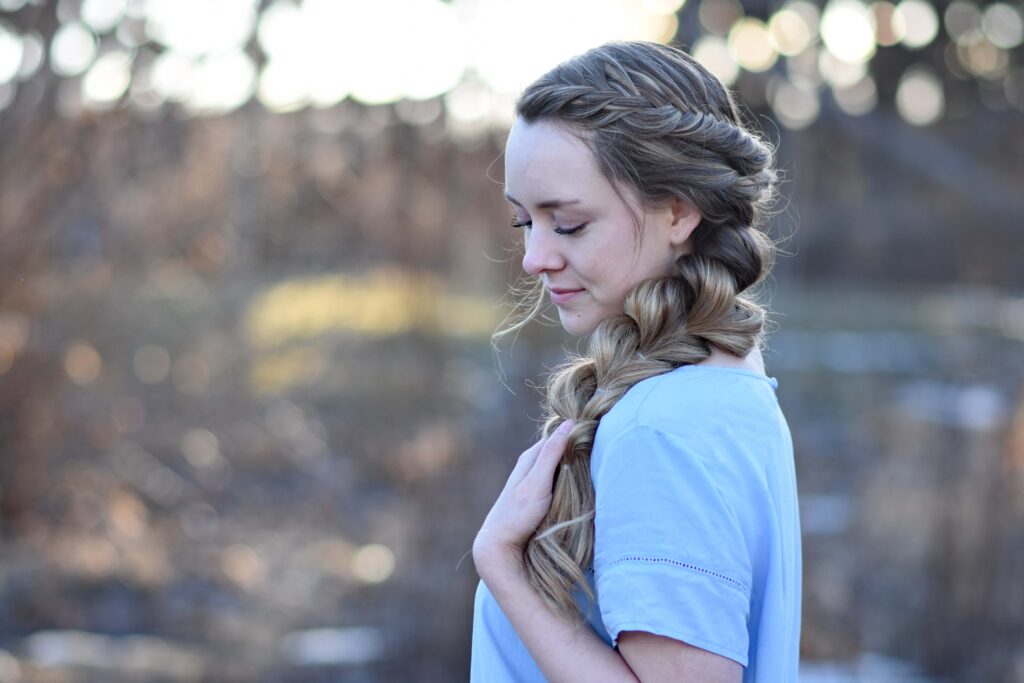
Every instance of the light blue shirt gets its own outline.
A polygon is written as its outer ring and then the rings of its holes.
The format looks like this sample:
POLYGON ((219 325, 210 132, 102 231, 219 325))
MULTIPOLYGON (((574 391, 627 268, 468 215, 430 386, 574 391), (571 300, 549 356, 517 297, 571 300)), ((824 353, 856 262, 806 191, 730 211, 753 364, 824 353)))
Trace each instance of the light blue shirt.
MULTIPOLYGON (((797 683, 800 633, 802 570, 800 526, 791 434, 776 397, 777 380, 745 369, 688 365, 635 384, 600 421, 591 455, 591 474, 596 496, 594 566, 585 573, 598 598, 594 604, 577 587, 576 598, 594 631, 613 648, 621 631, 638 630, 671 637, 737 661, 744 666, 743 683, 797 683)), ((545 683, 546 679, 482 580, 475 595, 471 663, 471 683, 545 683)))

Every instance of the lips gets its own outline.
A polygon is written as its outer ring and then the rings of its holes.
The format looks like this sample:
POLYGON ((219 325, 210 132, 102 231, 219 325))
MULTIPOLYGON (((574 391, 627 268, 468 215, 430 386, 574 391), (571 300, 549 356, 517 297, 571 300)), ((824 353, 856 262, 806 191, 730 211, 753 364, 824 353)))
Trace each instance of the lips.
POLYGON ((585 291, 584 289, 549 288, 552 302, 557 305, 567 303, 575 297, 585 291))

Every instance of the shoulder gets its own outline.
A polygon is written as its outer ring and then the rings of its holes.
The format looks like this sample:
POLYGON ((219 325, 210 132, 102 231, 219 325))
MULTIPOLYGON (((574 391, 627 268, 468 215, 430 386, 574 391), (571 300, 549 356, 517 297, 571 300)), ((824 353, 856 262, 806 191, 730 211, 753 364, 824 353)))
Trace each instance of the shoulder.
POLYGON ((707 425, 724 420, 734 421, 742 417, 773 417, 778 405, 775 393, 777 380, 748 370, 710 366, 687 365, 641 381, 631 387, 600 421, 597 438, 606 443, 624 433, 640 427, 692 436, 695 426, 707 425))
POLYGON ((659 452, 678 464, 694 461, 717 472, 724 467, 731 471, 730 478, 760 476, 763 453, 776 450, 784 441, 787 433, 775 393, 776 380, 752 372, 700 366, 684 366, 667 373, 637 382, 600 421, 592 448, 591 471, 595 476, 611 461, 632 461, 636 453, 643 453, 646 463, 659 452))

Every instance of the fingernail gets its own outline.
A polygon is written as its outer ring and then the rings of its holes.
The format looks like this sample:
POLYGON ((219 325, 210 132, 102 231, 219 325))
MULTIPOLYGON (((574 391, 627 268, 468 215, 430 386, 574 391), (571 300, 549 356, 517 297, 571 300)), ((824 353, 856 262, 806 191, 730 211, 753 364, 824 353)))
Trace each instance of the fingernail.
POLYGON ((567 433, 571 430, 574 425, 573 421, 569 420, 566 420, 559 426, 557 430, 559 434, 563 434, 567 433))

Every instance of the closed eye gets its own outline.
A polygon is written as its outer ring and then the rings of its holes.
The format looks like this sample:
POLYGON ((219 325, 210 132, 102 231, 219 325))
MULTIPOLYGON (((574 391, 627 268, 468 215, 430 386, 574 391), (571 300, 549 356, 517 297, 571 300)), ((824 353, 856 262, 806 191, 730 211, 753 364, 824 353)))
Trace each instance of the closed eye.
MULTIPOLYGON (((583 223, 576 226, 564 228, 559 226, 555 226, 554 233, 562 235, 571 235, 577 233, 586 227, 587 223, 583 223)), ((517 218, 513 217, 511 221, 511 227, 516 228, 532 228, 533 221, 519 221, 517 218)))
POLYGON ((583 223, 574 227, 568 228, 556 227, 554 231, 558 234, 563 235, 571 235, 577 233, 586 227, 587 223, 583 223))

